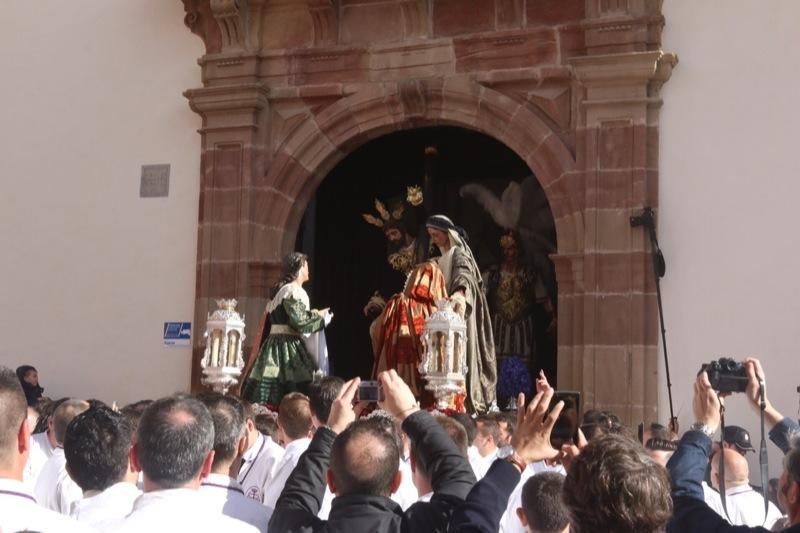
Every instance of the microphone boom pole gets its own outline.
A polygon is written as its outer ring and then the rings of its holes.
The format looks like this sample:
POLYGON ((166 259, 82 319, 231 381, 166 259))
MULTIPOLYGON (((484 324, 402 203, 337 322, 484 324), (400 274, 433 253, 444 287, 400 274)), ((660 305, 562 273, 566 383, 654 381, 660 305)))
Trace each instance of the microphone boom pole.
POLYGON ((671 379, 666 339, 666 332, 664 318, 660 280, 665 274, 666 268, 664 256, 659 246, 656 234, 655 225, 655 214, 652 208, 646 206, 641 213, 630 217, 630 223, 631 227, 643 226, 648 230, 648 234, 651 246, 651 253, 655 278, 657 298, 658 312, 659 317, 667 383, 670 414, 670 425, 673 431, 677 433, 678 429, 677 420, 674 414, 671 379))

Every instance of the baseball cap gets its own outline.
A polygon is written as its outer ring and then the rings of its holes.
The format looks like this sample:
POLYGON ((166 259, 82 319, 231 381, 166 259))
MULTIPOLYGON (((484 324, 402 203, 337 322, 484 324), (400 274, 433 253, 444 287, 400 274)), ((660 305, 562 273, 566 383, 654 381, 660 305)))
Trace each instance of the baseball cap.
POLYGON ((755 451, 755 450, 751 443, 751 439, 748 431, 740 426, 730 425, 732 426, 726 426, 723 433, 722 440, 727 443, 735 446, 742 451, 755 451))

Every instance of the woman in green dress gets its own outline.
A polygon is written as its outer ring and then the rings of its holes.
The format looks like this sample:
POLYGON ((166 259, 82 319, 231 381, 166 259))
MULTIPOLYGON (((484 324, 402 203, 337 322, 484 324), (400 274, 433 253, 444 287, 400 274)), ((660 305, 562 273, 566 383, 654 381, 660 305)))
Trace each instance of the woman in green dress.
MULTIPOLYGON (((269 334, 260 349, 257 358, 244 383, 242 398, 250 402, 277 405, 285 394, 296 391, 306 393, 318 366, 306 346, 307 337, 321 331, 333 319, 329 309, 311 310, 308 295, 301 286, 309 279, 307 255, 295 251, 284 258, 282 264, 282 276, 277 284, 273 286, 265 313, 269 316, 270 327, 269 334)), ((264 328, 263 321, 260 330, 264 328)))

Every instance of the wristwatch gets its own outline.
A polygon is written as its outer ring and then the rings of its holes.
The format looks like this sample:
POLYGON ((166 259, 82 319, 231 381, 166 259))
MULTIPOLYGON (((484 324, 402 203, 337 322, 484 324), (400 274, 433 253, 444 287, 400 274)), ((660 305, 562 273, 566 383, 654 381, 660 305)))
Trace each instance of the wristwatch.
POLYGON ((711 437, 716 433, 716 430, 705 424, 700 422, 695 422, 690 426, 690 430, 699 431, 705 434, 706 436, 711 437))

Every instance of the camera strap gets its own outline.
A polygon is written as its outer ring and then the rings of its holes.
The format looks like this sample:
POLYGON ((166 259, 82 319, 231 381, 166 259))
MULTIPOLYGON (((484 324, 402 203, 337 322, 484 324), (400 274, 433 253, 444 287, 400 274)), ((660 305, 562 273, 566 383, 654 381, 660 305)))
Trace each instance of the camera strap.
MULTIPOLYGON (((759 377, 759 396, 761 436, 759 455, 759 460, 762 494, 764 502, 764 522, 761 524, 766 523, 769 508, 768 489, 768 458, 765 428, 765 410, 766 406, 764 381, 759 377)), ((725 473, 725 467, 724 458, 725 450, 724 441, 721 441, 718 467, 719 475, 719 491, 721 503, 727 520, 731 522, 728 512, 726 502, 725 473)), ((725 431, 725 407, 720 399, 720 424, 721 434, 724 435, 725 431)))
MULTIPOLYGON (((732 523, 727 509, 726 500, 725 465, 724 457, 725 451, 724 441, 720 440, 720 451, 718 460, 719 492, 722 507, 728 522, 732 523)), ((725 407, 717 392, 720 406, 720 424, 721 436, 724 436, 725 430, 725 407)))
POLYGON ((759 461, 762 493, 764 501, 764 514, 765 518, 764 523, 766 523, 769 508, 768 491, 768 458, 765 428, 765 413, 766 405, 764 380, 761 376, 757 376, 759 385, 759 393, 760 421, 761 437, 759 453, 759 461))

